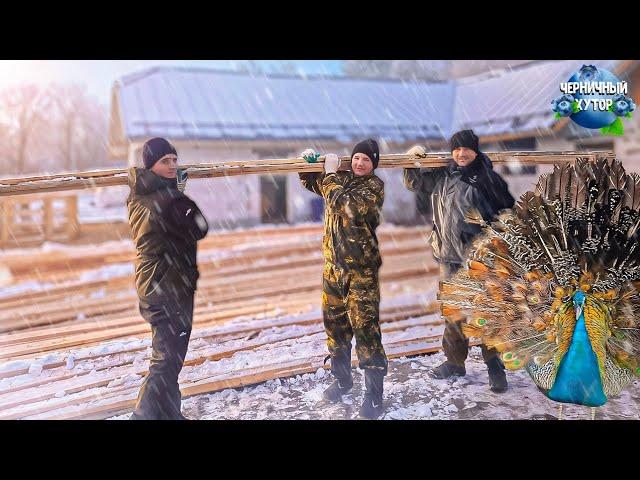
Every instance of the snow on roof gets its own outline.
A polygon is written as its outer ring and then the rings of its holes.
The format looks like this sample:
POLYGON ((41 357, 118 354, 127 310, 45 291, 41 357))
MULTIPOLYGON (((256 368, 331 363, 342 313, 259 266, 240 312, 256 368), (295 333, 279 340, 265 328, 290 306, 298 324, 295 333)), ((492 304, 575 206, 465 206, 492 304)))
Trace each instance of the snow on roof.
POLYGON ((388 143, 447 138, 455 131, 470 127, 480 136, 529 131, 550 128, 555 120, 549 103, 559 92, 559 83, 566 80, 584 64, 593 64, 613 71, 622 61, 602 60, 533 62, 519 67, 447 82, 408 81, 384 79, 363 79, 343 77, 267 75, 184 67, 156 67, 122 77, 116 84, 118 105, 125 137, 131 140, 162 136, 177 140, 259 140, 330 139, 348 142, 367 136, 382 138, 388 143))
POLYGON ((447 131, 452 119, 453 85, 449 83, 433 83, 406 81, 311 77, 257 76, 244 73, 171 67, 167 68, 155 68, 120 79, 119 103, 125 134, 129 139, 164 136, 174 139, 332 139, 336 138, 353 139, 369 136, 383 137, 387 141, 402 141, 423 138, 441 138, 441 130, 447 131))

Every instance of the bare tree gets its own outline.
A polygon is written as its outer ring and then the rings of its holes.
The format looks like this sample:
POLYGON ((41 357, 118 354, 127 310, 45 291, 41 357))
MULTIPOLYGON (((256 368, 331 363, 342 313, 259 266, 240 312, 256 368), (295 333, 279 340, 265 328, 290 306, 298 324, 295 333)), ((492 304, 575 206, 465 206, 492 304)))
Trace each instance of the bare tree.
POLYGON ((78 155, 79 168, 84 169, 91 169, 106 165, 107 161, 108 143, 107 135, 108 127, 108 109, 97 101, 93 101, 87 105, 81 126, 83 142, 81 144, 81 151, 78 155))
POLYGON ((23 174, 32 171, 71 171, 79 169, 100 167, 105 164, 107 153, 107 109, 95 99, 88 95, 84 86, 74 85, 51 85, 45 88, 25 85, 0 92, 0 161, 2 174, 9 173, 23 174))
POLYGON ((390 78, 391 65, 393 61, 387 60, 345 60, 342 65, 343 73, 348 76, 355 77, 385 77, 390 78))
POLYGON ((289 75, 293 75, 297 74, 297 69, 295 65, 291 62, 284 62, 276 66, 275 71, 278 73, 289 75))
POLYGON ((435 81, 443 81, 449 79, 451 75, 452 60, 396 60, 392 62, 390 69, 390 74, 392 78, 397 78, 414 80, 435 81))
POLYGON ((58 139, 57 144, 64 167, 67 171, 75 170, 75 154, 73 146, 75 125, 81 110, 82 97, 84 93, 79 88, 74 85, 66 86, 53 85, 50 89, 57 116, 56 121, 58 129, 58 139))
POLYGON ((528 60, 404 60, 348 60, 343 63, 343 71, 345 75, 355 77, 373 77, 406 79, 410 80, 441 81, 473 75, 499 69, 508 69, 532 62, 528 60))
POLYGON ((293 75, 297 74, 297 66, 292 62, 287 61, 285 62, 269 64, 269 69, 255 60, 246 60, 236 66, 236 70, 240 72, 249 73, 253 75, 283 74, 289 75, 293 75))
POLYGON ((18 173, 25 173, 27 166, 27 159, 30 142, 34 133, 46 119, 46 112, 50 104, 50 99, 45 88, 34 85, 24 85, 17 87, 12 87, 0 93, 0 116, 2 123, 2 131, 7 142, 8 151, 6 153, 7 171, 14 171, 18 173))
POLYGON ((247 60, 237 65, 237 70, 240 72, 255 74, 263 74, 265 73, 263 68, 257 61, 253 60, 247 60))
POLYGON ((454 61, 452 68, 452 74, 453 78, 459 78, 497 70, 516 68, 526 64, 537 62, 530 60, 465 60, 463 61, 454 61))
POLYGON ((12 171, 10 165, 13 158, 13 152, 10 144, 11 140, 9 129, 6 123, 4 112, 0 111, 0 175, 3 175, 12 171))
POLYGON ((56 142, 62 166, 65 170, 72 171, 76 170, 81 166, 102 164, 106 151, 106 111, 97 101, 88 95, 85 86, 71 84, 73 85, 52 85, 50 91, 55 119, 51 120, 55 123, 57 134, 56 142))
POLYGON ((347 76, 358 77, 391 78, 418 80, 440 81, 449 78, 452 62, 449 60, 348 60, 343 63, 343 71, 347 76))

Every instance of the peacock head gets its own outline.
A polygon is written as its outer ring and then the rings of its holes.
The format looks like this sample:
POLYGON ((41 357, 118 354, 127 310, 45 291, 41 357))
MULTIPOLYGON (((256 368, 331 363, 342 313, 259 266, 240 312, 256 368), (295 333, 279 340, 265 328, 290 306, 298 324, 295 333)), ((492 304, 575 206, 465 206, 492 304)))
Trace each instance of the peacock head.
POLYGON ((573 295, 573 300, 574 306, 576 310, 576 319, 581 315, 583 310, 586 298, 586 295, 582 290, 578 289, 573 295))

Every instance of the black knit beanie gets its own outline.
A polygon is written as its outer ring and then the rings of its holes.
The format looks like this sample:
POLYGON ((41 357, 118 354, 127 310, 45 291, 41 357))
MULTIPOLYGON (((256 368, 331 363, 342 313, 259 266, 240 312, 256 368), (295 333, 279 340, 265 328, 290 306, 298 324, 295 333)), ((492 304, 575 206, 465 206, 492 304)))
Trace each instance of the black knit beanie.
POLYGON ((458 132, 457 132, 451 137, 450 142, 450 151, 453 152, 457 148, 461 147, 465 147, 473 150, 477 153, 480 153, 479 148, 479 139, 472 130, 463 130, 458 132))
POLYGON ((151 169, 156 162, 166 155, 171 154, 177 155, 176 149, 165 139, 157 137, 149 140, 144 144, 142 153, 144 165, 146 169, 151 169))
POLYGON ((379 148, 377 142, 370 138, 359 143, 354 147, 352 151, 351 158, 357 153, 362 153, 368 156, 371 160, 373 164, 373 169, 377 168, 379 161, 379 148))

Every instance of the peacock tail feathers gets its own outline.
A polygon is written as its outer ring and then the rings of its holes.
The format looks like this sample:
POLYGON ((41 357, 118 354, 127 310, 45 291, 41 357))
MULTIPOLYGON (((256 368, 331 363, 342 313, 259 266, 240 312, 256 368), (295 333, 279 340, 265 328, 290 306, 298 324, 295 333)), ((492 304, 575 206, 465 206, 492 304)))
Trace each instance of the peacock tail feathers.
POLYGON ((485 222, 477 211, 469 211, 465 221, 482 225, 485 231, 473 243, 465 268, 448 280, 441 282, 440 298, 445 319, 449 321, 461 321, 464 335, 480 338, 488 346, 498 350, 506 367, 512 369, 526 368, 538 386, 546 390, 551 388, 559 367, 569 348, 577 321, 573 297, 578 290, 586 294, 583 310, 584 322, 595 356, 605 396, 615 395, 635 376, 640 376, 640 193, 640 175, 626 173, 620 161, 600 159, 593 162, 578 158, 574 164, 556 164, 552 172, 541 175, 533 191, 523 194, 513 209, 501 212, 492 222, 485 222))

